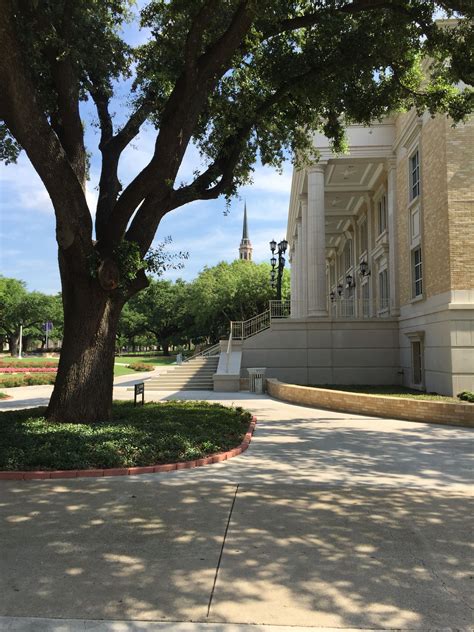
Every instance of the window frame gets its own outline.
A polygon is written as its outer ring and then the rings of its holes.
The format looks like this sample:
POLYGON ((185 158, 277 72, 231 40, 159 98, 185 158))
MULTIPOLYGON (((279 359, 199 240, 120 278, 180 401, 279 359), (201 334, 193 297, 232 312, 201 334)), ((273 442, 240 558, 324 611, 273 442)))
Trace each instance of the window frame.
POLYGON ((420 197, 421 187, 421 172, 420 155, 419 148, 418 146, 410 153, 408 161, 409 179, 409 201, 410 203, 414 201, 420 197), (416 157, 416 163, 413 167, 413 162, 416 157))
POLYGON ((421 244, 412 249, 411 254, 411 262, 412 284, 412 299, 417 299, 423 296, 423 256, 421 244), (419 254, 419 261, 416 260, 418 252, 419 254), (421 272, 417 278, 417 271, 421 272))

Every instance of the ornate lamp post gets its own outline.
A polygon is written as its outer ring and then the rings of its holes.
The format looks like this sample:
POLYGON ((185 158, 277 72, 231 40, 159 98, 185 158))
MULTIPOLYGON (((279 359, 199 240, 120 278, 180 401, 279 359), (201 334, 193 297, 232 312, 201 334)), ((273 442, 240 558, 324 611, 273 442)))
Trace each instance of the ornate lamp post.
POLYGON ((270 280, 272 288, 276 288, 276 299, 281 302, 282 279, 285 262, 284 254, 287 250, 288 244, 287 240, 282 240, 277 244, 275 240, 270 241, 270 249, 272 253, 272 257, 270 261, 272 268, 270 280), (275 256, 275 252, 277 249, 278 259, 275 256))

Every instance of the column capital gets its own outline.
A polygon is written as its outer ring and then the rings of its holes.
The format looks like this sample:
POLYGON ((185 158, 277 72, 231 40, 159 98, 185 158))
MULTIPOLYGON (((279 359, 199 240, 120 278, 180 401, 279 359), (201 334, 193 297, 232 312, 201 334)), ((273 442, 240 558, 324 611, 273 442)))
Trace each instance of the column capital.
POLYGON ((308 174, 313 173, 324 173, 328 162, 322 161, 310 166, 306 169, 308 174))
POLYGON ((396 169, 397 165, 397 160, 396 156, 391 156, 387 158, 386 159, 386 167, 388 171, 390 171, 396 169))

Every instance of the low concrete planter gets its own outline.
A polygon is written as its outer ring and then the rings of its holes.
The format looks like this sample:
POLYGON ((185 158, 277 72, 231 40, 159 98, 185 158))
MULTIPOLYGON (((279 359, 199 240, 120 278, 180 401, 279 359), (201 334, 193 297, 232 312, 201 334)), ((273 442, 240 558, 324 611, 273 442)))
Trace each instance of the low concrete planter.
POLYGON ((329 389, 316 388, 283 383, 276 379, 270 378, 266 380, 268 394, 273 397, 293 403, 338 411, 421 422, 469 427, 474 428, 474 405, 470 404, 400 398, 377 395, 353 393, 329 389))

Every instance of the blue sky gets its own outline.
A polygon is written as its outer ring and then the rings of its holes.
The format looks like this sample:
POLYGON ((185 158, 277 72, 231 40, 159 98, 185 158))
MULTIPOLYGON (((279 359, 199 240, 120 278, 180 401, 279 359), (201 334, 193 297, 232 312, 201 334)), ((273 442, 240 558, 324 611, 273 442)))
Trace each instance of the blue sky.
MULTIPOLYGON (((274 237, 277 241, 285 236, 291 181, 292 166, 287 162, 281 174, 259 164, 255 165, 253 184, 240 188, 239 199, 233 199, 229 215, 223 215, 226 207, 224 198, 211 201, 195 202, 172 212, 162 220, 156 236, 156 242, 162 241, 164 237, 171 236, 173 241, 168 250, 185 250, 190 254, 183 270, 166 273, 165 278, 193 279, 205 265, 212 266, 221 261, 231 261, 237 258, 242 229, 244 200, 247 204, 250 239, 254 247, 254 261, 267 261, 270 257, 268 242, 274 237)), ((54 215, 49 197, 26 155, 22 153, 16 165, 0 165, 0 275, 25 280, 29 289, 54 294, 60 290, 54 215)), ((119 175, 125 185, 150 159, 156 133, 147 125, 123 154, 119 175)), ((90 117, 95 114, 89 104, 83 107, 87 148, 92 151, 91 176, 87 189, 87 197, 91 211, 95 208, 100 165, 98 153, 98 131, 90 117)), ((200 166, 200 158, 196 148, 190 147, 184 159, 177 181, 190 179, 193 171, 200 166)), ((143 42, 149 34, 130 24, 124 31, 124 37, 131 45, 143 42)), ((122 88, 123 99, 118 98, 115 108, 118 117, 123 118, 126 112, 123 104, 126 91, 122 88)))

